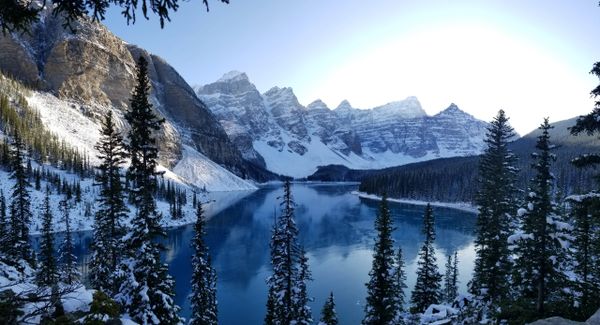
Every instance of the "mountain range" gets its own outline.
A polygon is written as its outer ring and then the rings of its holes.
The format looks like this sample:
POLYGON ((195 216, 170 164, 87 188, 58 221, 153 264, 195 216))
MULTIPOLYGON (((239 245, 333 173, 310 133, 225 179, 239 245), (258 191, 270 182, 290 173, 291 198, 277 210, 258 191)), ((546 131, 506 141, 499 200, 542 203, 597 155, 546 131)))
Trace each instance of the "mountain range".
POLYGON ((369 109, 357 109, 345 100, 333 110, 319 99, 304 107, 289 87, 274 87, 261 94, 245 73, 231 72, 213 83, 193 89, 172 66, 158 56, 118 38, 100 23, 82 19, 74 24, 75 33, 64 28, 62 18, 45 11, 28 34, 8 33, 0 35, 0 71, 29 86, 27 102, 38 111, 46 127, 74 147, 95 157, 94 145, 98 139, 100 121, 107 111, 112 112, 122 133, 129 128, 123 117, 135 80, 135 60, 143 55, 149 63, 149 75, 152 85, 151 98, 156 114, 166 120, 159 134, 160 162, 170 178, 210 190, 254 189, 253 181, 260 182, 278 178, 278 174, 301 178, 310 175, 321 165, 340 164, 352 168, 380 168, 437 158, 478 154, 484 146, 483 139, 487 124, 462 111, 454 104, 436 115, 428 116, 415 96, 369 109))
POLYGON ((335 109, 330 109, 322 100, 316 100, 306 106, 301 105, 290 87, 274 87, 261 94, 245 73, 232 71, 213 83, 196 87, 197 95, 215 115, 244 158, 275 173, 304 178, 316 171, 318 166, 337 164, 357 169, 385 168, 413 162, 445 157, 473 155, 479 154, 485 145, 483 141, 487 124, 462 111, 454 104, 437 114, 429 117, 415 96, 369 109, 357 109, 344 99, 335 109))

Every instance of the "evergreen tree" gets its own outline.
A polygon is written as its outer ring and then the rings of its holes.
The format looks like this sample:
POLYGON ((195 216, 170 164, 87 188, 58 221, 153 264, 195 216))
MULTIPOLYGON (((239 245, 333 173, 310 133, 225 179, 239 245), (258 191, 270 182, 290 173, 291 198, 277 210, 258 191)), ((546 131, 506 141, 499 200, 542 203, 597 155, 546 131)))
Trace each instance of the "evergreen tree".
POLYGON ((284 182, 284 193, 281 204, 282 209, 281 216, 277 219, 273 229, 270 246, 271 246, 271 252, 272 276, 268 278, 267 283, 269 288, 268 313, 266 317, 266 321, 271 321, 275 324, 282 325, 286 325, 292 323, 297 315, 295 307, 297 285, 299 248, 297 241, 298 231, 294 218, 295 203, 292 198, 290 181, 284 182))
POLYGON ((546 118, 540 127, 541 133, 538 137, 536 148, 539 151, 532 154, 533 160, 532 168, 537 172, 532 180, 527 197, 525 207, 518 210, 520 228, 518 232, 509 238, 509 243, 514 243, 516 259, 514 269, 514 278, 522 301, 536 301, 535 308, 539 316, 544 316, 544 304, 549 300, 556 301, 558 292, 562 291, 567 280, 563 271, 565 253, 560 242, 567 242, 567 236, 563 230, 569 227, 557 213, 557 208, 554 202, 552 193, 554 178, 550 170, 551 164, 555 157, 551 152, 552 147, 549 132, 552 127, 546 118))
POLYGON ((367 285, 367 296, 365 310, 365 316, 362 322, 364 324, 391 324, 393 323, 397 313, 396 307, 397 299, 395 283, 393 275, 394 264, 394 254, 392 234, 394 229, 392 223, 391 216, 387 201, 387 196, 384 195, 381 202, 379 212, 375 220, 375 229, 377 232, 377 238, 375 244, 371 271, 369 273, 370 279, 367 285))
POLYGON ((47 188, 43 208, 43 212, 42 216, 43 224, 41 238, 38 269, 36 279, 39 286, 51 287, 57 284, 58 278, 59 276, 56 261, 54 255, 54 237, 52 231, 52 220, 53 218, 51 210, 49 192, 49 188, 47 188))
POLYGON ((70 207, 68 201, 63 199, 59 203, 59 209, 62 214, 63 221, 65 225, 64 239, 59 251, 59 259, 61 264, 60 281, 68 285, 73 285, 79 280, 80 276, 77 264, 77 260, 74 254, 74 247, 72 239, 72 234, 70 222, 70 207))
POLYGON ((453 254, 448 255, 447 260, 445 267, 446 271, 444 277, 444 292, 443 296, 444 300, 448 303, 452 303, 458 294, 458 272, 457 265, 458 267, 457 255, 457 251, 453 254))
POLYGON ((128 149, 131 162, 127 175, 130 181, 130 198, 137 210, 133 218, 131 232, 126 236, 128 243, 128 257, 122 261, 119 270, 120 291, 117 297, 135 321, 146 324, 176 324, 182 321, 178 314, 179 308, 174 301, 174 282, 168 273, 167 265, 163 264, 159 255, 164 248, 155 240, 159 237, 164 237, 165 233, 160 226, 161 215, 156 209, 156 203, 153 195, 157 189, 156 176, 160 174, 156 171, 158 152, 153 132, 160 129, 162 121, 156 117, 149 102, 150 82, 148 78, 147 62, 141 55, 137 63, 136 76, 137 83, 134 89, 130 103, 130 108, 124 116, 130 126, 128 149))
POLYGON ((401 247, 399 247, 397 252, 396 259, 396 265, 394 273, 394 280, 396 285, 397 293, 397 303, 399 311, 403 311, 404 309, 405 298, 404 289, 407 289, 406 280, 405 263, 403 259, 403 255, 401 247))
POLYGON ((441 288, 442 276, 439 272, 437 267, 434 247, 435 235, 433 210, 430 204, 425 207, 424 222, 422 232, 425 236, 425 241, 419 253, 416 284, 411 297, 411 312, 416 313, 423 312, 432 304, 438 304, 441 299, 441 288))
POLYGON ((297 282, 295 291, 295 298, 294 300, 296 317, 295 318, 295 324, 304 325, 309 325, 313 323, 311 307, 310 309, 308 303, 310 299, 308 296, 307 282, 312 279, 308 264, 308 258, 303 248, 301 248, 299 258, 299 273, 297 277, 297 282))
POLYGON ((94 225, 94 238, 92 244, 92 257, 90 263, 90 282, 93 287, 112 295, 118 291, 118 285, 114 277, 114 273, 119 263, 124 246, 121 239, 125 232, 122 222, 127 216, 127 210, 121 178, 120 167, 124 162, 126 154, 123 148, 122 138, 115 128, 112 117, 112 113, 108 112, 102 123, 101 138, 95 147, 99 153, 98 157, 101 161, 96 176, 96 183, 101 189, 97 200, 99 208, 95 214, 94 225))
POLYGON ((404 291, 407 287, 406 282, 406 278, 405 263, 403 259, 403 254, 400 246, 397 251, 394 271, 393 276, 396 293, 396 307, 397 313, 396 320, 395 324, 404 324, 404 321, 402 313, 404 312, 405 297, 405 293, 404 291))
POLYGON ((216 325, 218 320, 217 315, 216 280, 216 271, 211 267, 209 250, 204 241, 205 233, 205 222, 203 214, 202 205, 198 203, 197 212, 197 218, 194 229, 195 233, 191 244, 194 250, 194 254, 192 258, 192 292, 190 296, 191 304, 191 315, 190 324, 197 325, 216 325))
POLYGON ((470 284, 470 291, 486 303, 496 304, 507 298, 509 287, 509 276, 511 268, 507 239, 510 232, 510 227, 516 206, 516 193, 515 182, 517 170, 515 166, 516 158, 508 148, 508 143, 515 135, 503 110, 500 110, 488 128, 485 141, 487 147, 480 158, 479 167, 479 187, 476 200, 479 210, 476 226, 476 256, 473 279, 470 284))
POLYGON ((337 315, 335 309, 335 304, 334 299, 333 292, 331 292, 323 307, 321 314, 321 319, 318 325, 337 325, 338 323, 337 315))
MULTIPOLYGON (((574 227, 573 234, 575 238, 573 244, 575 266, 574 270, 577 277, 577 289, 581 315, 590 316, 600 305, 600 267, 598 262, 600 258, 600 174, 595 174, 596 185, 594 190, 588 193, 569 197, 568 201, 573 205, 572 214, 574 221, 574 227)), ((595 106, 591 113, 579 117, 576 123, 570 130, 572 135, 577 136, 581 134, 594 135, 600 134, 600 84, 590 92, 592 96, 596 99, 595 106)), ((600 152, 595 152, 582 155, 576 158, 572 162, 575 167, 582 168, 594 168, 600 165, 600 152)), ((600 62, 596 62, 590 72, 600 79, 600 62)))
POLYGON ((9 221, 7 217, 6 210, 6 202, 4 192, 0 189, 0 261, 5 261, 6 256, 9 252, 8 247, 8 242, 10 227, 9 221))
POLYGON ((32 216, 30 205, 30 195, 28 189, 30 186, 26 172, 23 155, 25 148, 18 133, 15 132, 13 136, 13 149, 11 153, 11 167, 12 171, 11 178, 15 182, 11 196, 10 211, 10 232, 8 238, 7 246, 9 250, 9 264, 22 268, 21 261, 26 261, 31 267, 34 263, 34 259, 31 247, 29 243, 29 226, 32 216))

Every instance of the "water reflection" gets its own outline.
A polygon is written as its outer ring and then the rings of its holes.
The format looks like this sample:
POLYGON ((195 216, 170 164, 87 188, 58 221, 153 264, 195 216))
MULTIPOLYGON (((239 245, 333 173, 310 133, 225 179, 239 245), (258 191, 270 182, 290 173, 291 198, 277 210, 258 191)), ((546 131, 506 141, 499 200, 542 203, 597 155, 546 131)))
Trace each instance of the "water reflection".
MULTIPOLYGON (((361 199, 349 193, 357 186, 341 185, 314 185, 294 184, 291 189, 297 204, 296 217, 300 232, 300 242, 306 247, 314 280, 309 286, 310 294, 316 299, 312 302, 314 318, 318 319, 321 307, 329 291, 334 291, 341 324, 359 324, 362 317, 366 290, 364 284, 367 280, 370 266, 374 234, 373 223, 378 207, 378 202, 361 199)), ((240 199, 214 216, 207 224, 207 240, 218 275, 219 320, 221 324, 262 324, 267 293, 265 279, 269 274, 269 239, 274 216, 279 210, 278 197, 282 194, 281 187, 268 187, 240 199)), ((471 274, 474 254, 472 233, 475 215, 462 211, 439 208, 434 210, 436 220, 438 264, 443 268, 445 255, 459 251, 461 290, 465 290, 466 283, 471 274)), ((176 301, 182 308, 182 314, 187 318, 189 314, 190 266, 191 251, 189 243, 193 235, 192 225, 170 230, 165 243, 168 248, 165 258, 176 281, 176 301)), ((402 246, 407 265, 409 291, 414 286, 417 253, 424 237, 420 232, 424 207, 393 203, 389 205, 397 229, 394 233, 396 244, 402 246)), ((78 255, 82 261, 86 261, 89 233, 77 235, 78 255)))

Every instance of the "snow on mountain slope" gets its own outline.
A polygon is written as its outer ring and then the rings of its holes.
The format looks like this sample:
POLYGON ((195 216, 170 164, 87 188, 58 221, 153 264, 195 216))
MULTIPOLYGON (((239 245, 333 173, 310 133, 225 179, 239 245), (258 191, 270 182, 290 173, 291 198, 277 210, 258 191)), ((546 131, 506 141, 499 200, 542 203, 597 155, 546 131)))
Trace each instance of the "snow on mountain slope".
POLYGON ((201 188, 211 191, 227 191, 232 188, 243 190, 252 190, 257 188, 254 185, 233 175, 224 168, 213 162, 203 155, 191 147, 184 145, 183 152, 183 157, 173 169, 173 172, 177 175, 201 188))
MULTIPOLYGON (((40 112, 41 119, 47 128, 69 144, 88 154, 92 164, 98 164, 97 153, 94 147, 100 137, 98 118, 93 119, 82 111, 82 106, 74 102, 59 99, 51 94, 33 91, 31 96, 27 98, 29 105, 40 112)), ((189 146, 185 146, 183 157, 171 172, 164 174, 167 178, 193 185, 199 188, 204 188, 209 191, 232 191, 257 189, 254 185, 240 178, 212 161, 189 146)), ((113 109, 112 113, 116 115, 115 122, 120 129, 124 126, 122 112, 113 109)), ((171 130, 175 127, 167 122, 164 127, 171 130)), ((160 166, 163 170, 168 170, 165 166, 160 166)), ((111 108, 102 108, 107 111, 111 108)))
POLYGON ((484 147, 483 139, 485 135, 487 124, 462 111, 454 104, 439 114, 428 116, 415 96, 369 109, 355 109, 345 100, 334 110, 329 109, 323 101, 317 100, 305 107, 300 104, 292 89, 288 87, 274 87, 261 95, 245 73, 235 71, 226 74, 216 82, 195 88, 197 95, 212 111, 245 158, 262 167, 279 174, 300 178, 312 174, 320 165, 339 164, 355 169, 383 168, 437 158, 480 154, 484 147))

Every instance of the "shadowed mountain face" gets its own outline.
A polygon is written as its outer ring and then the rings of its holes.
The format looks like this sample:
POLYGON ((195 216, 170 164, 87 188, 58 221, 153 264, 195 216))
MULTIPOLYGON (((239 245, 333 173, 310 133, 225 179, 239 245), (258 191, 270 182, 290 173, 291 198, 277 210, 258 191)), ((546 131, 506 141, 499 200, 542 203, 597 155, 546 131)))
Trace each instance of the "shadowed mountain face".
POLYGON ((337 164, 358 169, 382 168, 435 158, 478 154, 482 149, 485 130, 487 124, 462 111, 454 103, 435 116, 428 116, 415 96, 370 109, 357 109, 352 107, 348 101, 344 101, 335 109, 330 109, 319 99, 304 107, 300 104, 292 89, 275 87, 262 94, 256 88, 245 73, 231 71, 216 82, 196 88, 197 94, 214 113, 245 158, 272 171, 297 177, 304 177, 314 172, 320 165, 337 164))
POLYGON ((189 145, 213 160, 240 174, 244 173, 244 163, 238 150, 230 141, 225 131, 213 115, 197 97, 192 89, 170 65, 159 57, 133 45, 128 44, 117 37, 101 24, 85 20, 75 23, 76 34, 63 28, 61 18, 52 16, 48 11, 43 13, 42 18, 32 29, 30 35, 13 33, 0 36, 0 69, 38 90, 49 91, 61 99, 75 102, 79 108, 97 121, 108 110, 114 110, 118 119, 118 124, 127 129, 127 124, 122 118, 122 113, 129 103, 130 94, 135 82, 135 62, 139 56, 143 56, 149 61, 149 75, 152 85, 152 101, 158 114, 167 120, 160 136, 161 162, 171 168, 182 158, 182 144, 189 145))

